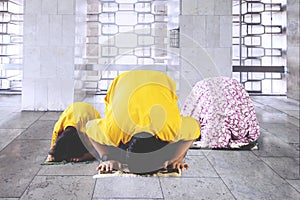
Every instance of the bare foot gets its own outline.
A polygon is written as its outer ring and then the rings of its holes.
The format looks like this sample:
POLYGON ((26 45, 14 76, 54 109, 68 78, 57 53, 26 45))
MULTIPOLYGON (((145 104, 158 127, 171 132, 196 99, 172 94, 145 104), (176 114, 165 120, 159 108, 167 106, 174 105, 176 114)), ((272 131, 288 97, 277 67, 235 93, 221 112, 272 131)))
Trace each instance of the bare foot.
POLYGON ((87 153, 86 152, 83 156, 76 158, 70 158, 70 161, 73 162, 79 162, 92 160, 95 158, 91 155, 93 154, 87 153))
POLYGON ((46 161, 49 162, 54 162, 55 160, 55 159, 52 155, 48 155, 46 161))

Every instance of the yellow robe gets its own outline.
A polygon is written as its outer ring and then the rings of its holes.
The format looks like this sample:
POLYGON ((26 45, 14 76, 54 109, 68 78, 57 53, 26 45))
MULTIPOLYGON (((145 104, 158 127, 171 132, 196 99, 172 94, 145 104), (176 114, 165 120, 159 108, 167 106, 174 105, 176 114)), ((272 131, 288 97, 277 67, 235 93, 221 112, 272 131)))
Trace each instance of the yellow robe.
POLYGON ((62 133, 68 126, 70 126, 75 128, 82 133, 86 133, 86 123, 91 120, 95 119, 100 118, 100 115, 98 111, 90 104, 83 102, 75 102, 72 104, 67 108, 65 110, 60 116, 59 120, 56 123, 54 127, 53 134, 52 133, 51 147, 53 147, 57 138, 61 132, 62 133))
POLYGON ((197 139, 200 135, 200 128, 198 122, 194 119, 190 117, 184 117, 180 116, 180 111, 177 104, 176 85, 174 81, 162 72, 143 70, 133 70, 135 71, 126 72, 115 78, 111 85, 105 98, 106 109, 105 112, 105 118, 94 120, 88 123, 87 134, 90 138, 99 143, 107 145, 117 146, 121 143, 126 144, 134 134, 141 132, 147 132, 157 136, 160 140, 174 142, 181 140, 192 140, 197 139))

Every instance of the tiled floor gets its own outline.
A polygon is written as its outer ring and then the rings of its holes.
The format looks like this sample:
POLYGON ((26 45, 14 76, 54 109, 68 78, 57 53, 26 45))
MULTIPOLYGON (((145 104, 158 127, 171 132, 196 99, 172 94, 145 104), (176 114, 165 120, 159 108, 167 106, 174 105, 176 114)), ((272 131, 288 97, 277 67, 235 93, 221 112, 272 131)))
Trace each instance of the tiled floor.
MULTIPOLYGON (((189 170, 184 172, 182 177, 176 178, 140 177, 113 177, 94 180, 91 176, 96 173, 97 162, 88 164, 44 165, 40 165, 46 157, 50 142, 52 128, 60 113, 56 112, 20 112, 21 96, 0 96, 0 200, 9 199, 77 199, 81 200, 90 199, 171 199, 189 200, 196 199, 253 199, 257 200, 264 199, 284 200, 289 199, 300 200, 299 145, 299 102, 290 100, 285 97, 252 97, 255 105, 261 128, 261 136, 259 140, 259 150, 253 151, 190 150, 186 159, 190 166, 189 170)), ((96 100, 90 97, 91 103, 95 104, 96 100)), ((103 108, 100 104, 96 104, 99 109, 103 108)))

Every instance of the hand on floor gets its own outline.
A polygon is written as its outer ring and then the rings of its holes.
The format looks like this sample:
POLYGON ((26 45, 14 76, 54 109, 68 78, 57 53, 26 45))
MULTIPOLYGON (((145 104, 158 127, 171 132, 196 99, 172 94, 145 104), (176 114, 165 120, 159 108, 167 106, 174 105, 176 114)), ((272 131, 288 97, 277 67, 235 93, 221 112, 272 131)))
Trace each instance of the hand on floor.
POLYGON ((181 160, 176 160, 174 161, 166 161, 163 166, 164 169, 170 168, 175 169, 176 169, 176 168, 181 170, 185 169, 187 170, 189 166, 181 160))
POLYGON ((54 156, 50 155, 48 155, 46 161, 49 162, 54 162, 55 160, 54 156))
POLYGON ((97 170, 101 172, 101 171, 110 172, 114 170, 112 169, 121 169, 122 165, 119 161, 113 160, 110 160, 100 163, 98 167, 97 166, 97 170))

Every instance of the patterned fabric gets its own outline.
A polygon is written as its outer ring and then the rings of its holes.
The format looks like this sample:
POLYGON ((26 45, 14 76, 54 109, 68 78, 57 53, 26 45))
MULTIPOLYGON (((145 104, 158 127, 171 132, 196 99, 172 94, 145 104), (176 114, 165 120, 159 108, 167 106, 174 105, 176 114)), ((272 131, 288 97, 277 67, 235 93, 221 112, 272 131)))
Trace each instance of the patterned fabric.
POLYGON ((191 116, 200 122, 201 126, 201 135, 195 143, 201 148, 237 148, 248 144, 257 140, 260 134, 258 121, 256 115, 252 102, 247 92, 240 83, 233 79, 225 77, 216 77, 214 78, 209 78, 196 83, 191 92, 188 96, 182 108, 181 113, 184 116, 191 116))

